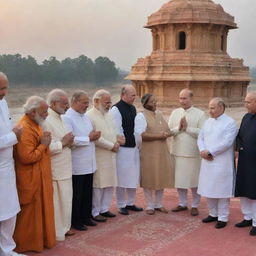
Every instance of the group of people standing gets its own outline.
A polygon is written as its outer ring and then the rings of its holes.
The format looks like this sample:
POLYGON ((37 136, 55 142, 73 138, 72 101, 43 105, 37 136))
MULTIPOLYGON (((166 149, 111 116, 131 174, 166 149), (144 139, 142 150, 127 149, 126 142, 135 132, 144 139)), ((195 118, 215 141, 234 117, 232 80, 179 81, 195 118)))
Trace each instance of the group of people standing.
POLYGON ((84 90, 76 91, 71 98, 70 107, 68 96, 64 90, 54 89, 49 93, 46 100, 37 96, 29 97, 24 106, 24 115, 13 129, 5 97, 8 87, 8 80, 5 74, 0 73, 0 232, 0 256, 24 255, 19 253, 30 251, 42 251, 44 247, 51 248, 59 241, 64 240, 66 236, 74 236, 74 230, 84 231, 90 226, 96 226, 98 222, 105 222, 116 215, 110 211, 114 189, 116 188, 116 200, 118 212, 123 215, 129 215, 129 211, 144 211, 141 207, 135 205, 136 188, 140 186, 144 189, 146 205, 146 214, 154 215, 155 211, 169 213, 162 203, 165 188, 177 188, 179 203, 172 212, 188 211, 188 188, 192 193, 192 202, 190 212, 191 216, 197 216, 201 196, 206 197, 210 215, 201 220, 205 223, 216 221, 216 228, 224 228, 228 221, 230 198, 234 195, 235 172, 234 156, 235 148, 239 153, 235 195, 241 197, 241 205, 244 216, 244 220, 236 224, 237 228, 251 226, 250 235, 256 235, 256 192, 254 168, 255 163, 254 154, 256 141, 254 137, 256 106, 256 92, 248 93, 245 100, 248 112, 243 119, 239 132, 235 121, 224 113, 226 104, 219 98, 212 99, 209 104, 209 119, 205 112, 193 106, 193 92, 187 89, 182 90, 179 95, 181 107, 172 111, 168 123, 157 109, 157 100, 153 94, 145 94, 141 99, 143 110, 138 114, 134 105, 137 90, 129 84, 122 88, 120 101, 112 106, 111 95, 107 90, 98 90, 93 97, 93 106, 89 111, 89 96, 84 90), (172 138, 170 155, 168 138, 172 138))

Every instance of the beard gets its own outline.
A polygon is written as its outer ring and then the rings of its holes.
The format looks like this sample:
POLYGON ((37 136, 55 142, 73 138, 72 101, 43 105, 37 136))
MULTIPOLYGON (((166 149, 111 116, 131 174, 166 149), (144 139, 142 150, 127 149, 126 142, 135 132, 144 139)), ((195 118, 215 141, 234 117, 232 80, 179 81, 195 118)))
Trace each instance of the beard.
POLYGON ((45 119, 41 117, 38 113, 36 113, 34 118, 36 123, 40 126, 42 126, 43 128, 44 124, 45 119))
POLYGON ((100 104, 98 108, 100 112, 104 115, 107 113, 108 113, 109 110, 105 108, 100 104))

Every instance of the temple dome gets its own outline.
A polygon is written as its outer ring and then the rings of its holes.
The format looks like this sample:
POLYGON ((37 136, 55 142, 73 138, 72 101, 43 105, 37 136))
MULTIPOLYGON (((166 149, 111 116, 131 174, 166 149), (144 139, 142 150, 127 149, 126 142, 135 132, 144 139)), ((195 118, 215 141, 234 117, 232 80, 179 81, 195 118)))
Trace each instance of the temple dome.
POLYGON ((210 0, 172 0, 162 6, 159 11, 154 13, 148 17, 148 21, 145 27, 150 28, 158 25, 182 23, 200 23, 211 24, 224 25, 229 27, 229 29, 238 28, 234 21, 234 17, 225 12, 220 4, 216 4, 210 0))

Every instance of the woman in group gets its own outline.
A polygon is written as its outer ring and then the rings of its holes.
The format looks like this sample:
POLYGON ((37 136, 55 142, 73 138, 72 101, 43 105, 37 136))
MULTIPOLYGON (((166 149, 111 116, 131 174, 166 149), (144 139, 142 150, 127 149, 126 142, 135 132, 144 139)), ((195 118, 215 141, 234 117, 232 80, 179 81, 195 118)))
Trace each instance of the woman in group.
POLYGON ((170 154, 168 149, 167 138, 171 136, 171 133, 165 120, 160 112, 156 110, 156 98, 151 94, 146 94, 142 97, 141 102, 144 108, 142 112, 137 114, 135 121, 135 131, 136 137, 142 139, 140 154, 141 158, 141 185, 144 189, 145 200, 147 204, 146 213, 152 216, 157 211, 167 213, 168 211, 162 206, 162 200, 164 188, 172 188, 174 184, 173 170, 172 170, 170 154))

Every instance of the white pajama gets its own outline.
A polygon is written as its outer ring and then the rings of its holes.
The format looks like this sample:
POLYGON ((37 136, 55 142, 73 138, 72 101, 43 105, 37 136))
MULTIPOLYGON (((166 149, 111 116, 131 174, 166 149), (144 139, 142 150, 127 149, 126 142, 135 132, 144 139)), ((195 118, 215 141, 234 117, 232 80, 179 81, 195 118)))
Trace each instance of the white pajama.
POLYGON ((123 208, 127 205, 131 205, 130 206, 134 204, 134 202, 136 194, 136 188, 129 188, 117 187, 116 189, 117 207, 119 208, 123 208))
POLYGON ((146 211, 147 210, 153 210, 155 208, 161 208, 162 206, 162 199, 164 190, 153 190, 144 188, 144 192, 145 198, 147 205, 146 211))
POLYGON ((92 209, 92 215, 93 217, 97 216, 102 213, 109 211, 110 206, 111 206, 113 190, 113 187, 108 187, 106 188, 93 188, 93 192, 92 209))
MULTIPOLYGON (((185 207, 183 206, 187 206, 188 202, 187 193, 188 193, 188 189, 185 189, 177 188, 178 193, 179 197, 179 205, 185 207)), ((192 196, 192 203, 191 207, 194 208, 198 208, 200 201, 201 196, 197 193, 197 188, 191 188, 192 196)))
POLYGON ((206 198, 209 211, 209 215, 213 217, 218 217, 218 221, 228 222, 229 210, 230 198, 206 198))
POLYGON ((242 197, 240 199, 241 209, 245 220, 253 220, 253 226, 256 227, 256 200, 252 200, 248 198, 242 197))

